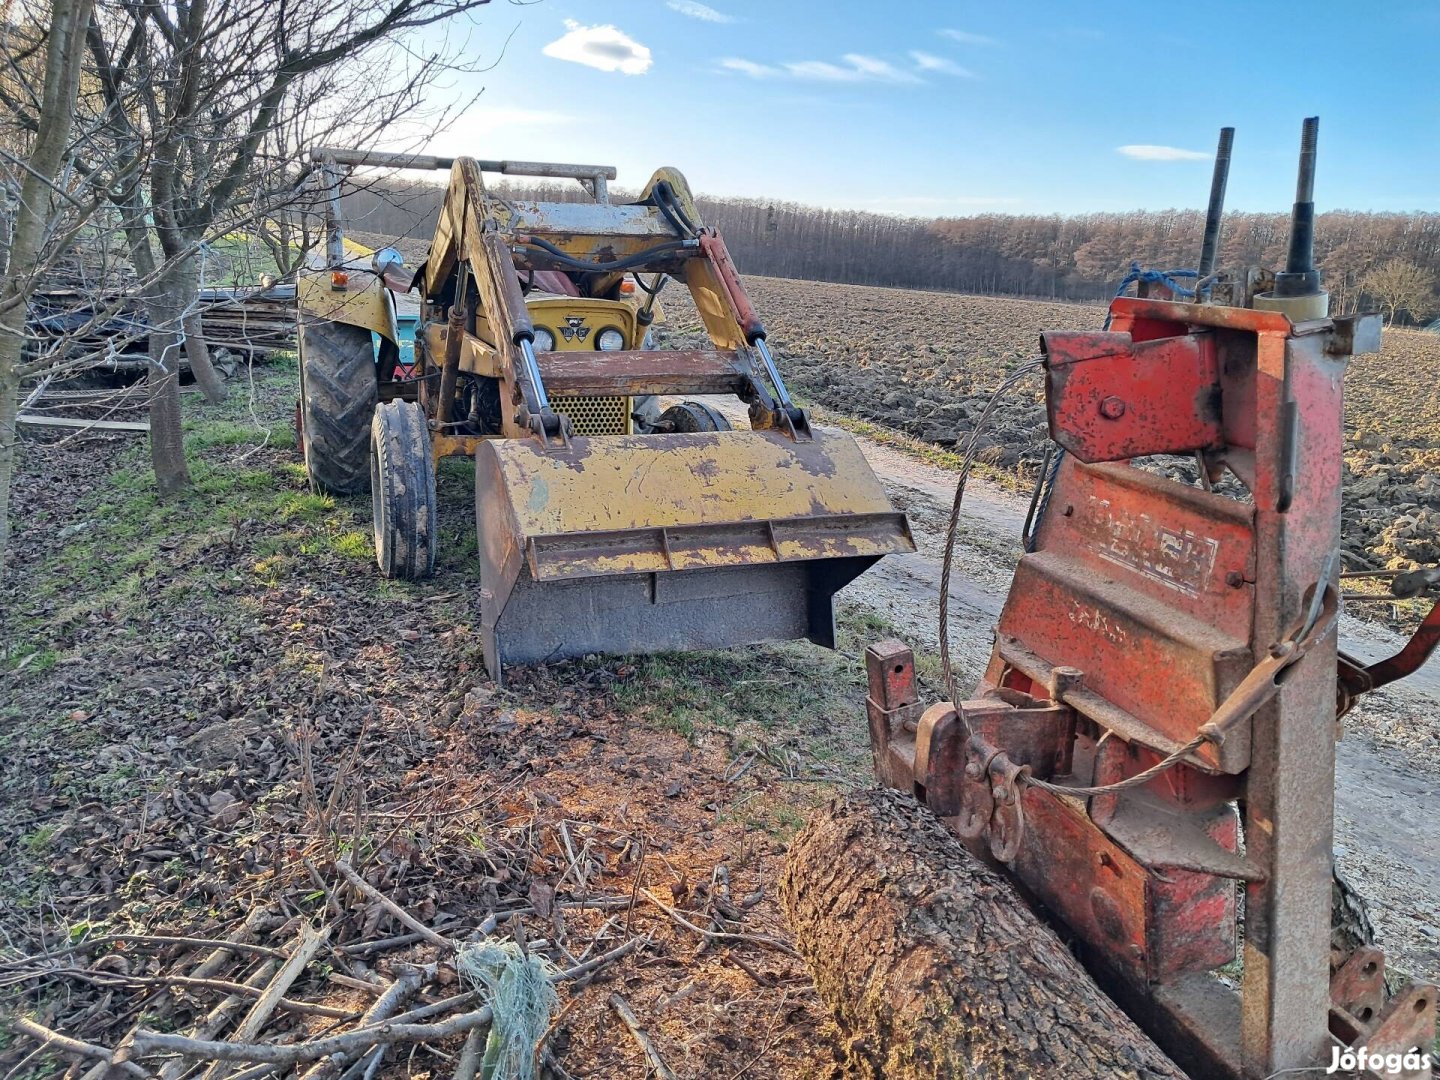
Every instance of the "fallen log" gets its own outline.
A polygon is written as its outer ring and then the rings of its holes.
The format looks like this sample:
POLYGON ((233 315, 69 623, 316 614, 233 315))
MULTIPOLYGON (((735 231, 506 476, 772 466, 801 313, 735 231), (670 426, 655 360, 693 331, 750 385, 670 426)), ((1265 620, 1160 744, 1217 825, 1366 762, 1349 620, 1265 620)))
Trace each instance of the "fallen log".
POLYGON ((956 837, 913 799, 890 790, 849 793, 816 813, 792 843, 780 883, 782 903, 818 991, 848 1038, 844 1047, 846 1075, 871 1080, 930 1080, 1002 1077, 1185 1080, 1185 1075, 1096 985, 1060 939, 1024 903, 1009 884, 967 852, 956 837))

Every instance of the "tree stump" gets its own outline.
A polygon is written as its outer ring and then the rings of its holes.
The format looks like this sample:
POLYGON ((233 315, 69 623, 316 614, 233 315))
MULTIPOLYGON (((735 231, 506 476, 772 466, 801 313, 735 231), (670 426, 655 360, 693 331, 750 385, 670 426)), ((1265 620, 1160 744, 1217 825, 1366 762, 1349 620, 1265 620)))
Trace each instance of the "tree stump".
POLYGON ((816 813, 792 843, 780 884, 782 903, 821 998, 829 1005, 848 1040, 844 1048, 846 1075, 873 1080, 943 1080, 1002 1077, 1185 1080, 1185 1074, 1102 992, 1056 934, 1031 911, 1007 882, 983 865, 925 809, 910 798, 889 790, 849 793, 816 813))

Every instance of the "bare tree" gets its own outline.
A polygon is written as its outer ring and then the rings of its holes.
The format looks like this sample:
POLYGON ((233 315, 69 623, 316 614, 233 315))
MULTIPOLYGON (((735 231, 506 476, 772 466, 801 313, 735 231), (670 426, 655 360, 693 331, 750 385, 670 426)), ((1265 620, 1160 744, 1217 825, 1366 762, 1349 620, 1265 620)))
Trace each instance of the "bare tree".
MULTIPOLYGON (((70 144, 73 115, 83 66, 84 30, 91 17, 91 0, 51 0, 47 33, 43 37, 43 63, 38 97, 23 88, 32 99, 31 125, 11 127, 7 141, 18 150, 27 140, 30 146, 24 155, 4 153, 18 175, 18 198, 14 205, 3 264, 6 271, 0 285, 0 572, 4 567, 10 532, 9 501, 14 465, 27 305, 45 261, 47 245, 88 218, 95 207, 74 196, 59 179, 70 144)), ((34 67, 21 62, 28 49, 5 49, 12 90, 20 90, 25 81, 21 73, 34 67)), ((38 34, 24 46, 38 48, 41 38, 38 34)))
POLYGON ((478 8, 488 0, 390 0, 379 5, 359 5, 347 0, 316 0, 302 5, 273 0, 180 0, 164 5, 104 4, 88 35, 91 59, 102 94, 108 139, 122 157, 121 181, 110 190, 128 240, 150 329, 151 461, 161 495, 173 494, 189 483, 180 428, 179 373, 183 354, 211 400, 223 394, 201 342, 196 319, 200 250, 206 242, 243 227, 267 228, 280 209, 294 199, 307 171, 288 136, 299 130, 370 138, 405 109, 421 107, 424 91, 451 57, 415 57, 404 47, 418 30, 478 8))
POLYGON ((1406 311, 1414 320, 1422 319, 1435 308, 1436 273, 1402 258, 1393 258, 1364 274, 1359 283, 1362 289, 1380 304, 1386 315, 1386 325, 1392 325, 1397 312, 1406 311))

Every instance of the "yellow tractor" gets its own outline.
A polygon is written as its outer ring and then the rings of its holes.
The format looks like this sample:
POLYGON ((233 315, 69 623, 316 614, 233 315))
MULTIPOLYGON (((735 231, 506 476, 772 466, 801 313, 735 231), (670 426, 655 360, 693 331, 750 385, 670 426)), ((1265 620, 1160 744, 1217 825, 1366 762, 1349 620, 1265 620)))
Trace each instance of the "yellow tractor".
POLYGON ((833 594, 885 554, 915 550, 907 521, 891 504, 853 439, 841 431, 814 426, 790 398, 720 234, 703 224, 685 180, 675 169, 659 169, 633 204, 610 201, 611 167, 422 157, 324 149, 313 152, 330 191, 328 258, 299 281, 302 446, 312 485, 342 495, 371 488, 377 560, 386 576, 423 579, 434 567, 436 535, 435 466, 441 456, 474 457, 483 644, 491 675, 499 681, 503 663, 533 663, 594 653, 687 649, 796 638, 834 646, 833 594), (338 188, 345 167, 449 169, 449 184, 427 260, 411 275, 389 248, 363 269, 347 261, 340 231, 338 188), (708 350, 653 350, 648 340, 658 293, 670 279, 687 285, 712 343, 708 350), (484 173, 578 179, 589 198, 578 203, 512 200, 485 188, 484 173), (412 364, 401 359, 394 298, 418 290, 420 313, 412 364), (686 396, 731 395, 747 405, 751 431, 735 431, 713 404, 686 396))

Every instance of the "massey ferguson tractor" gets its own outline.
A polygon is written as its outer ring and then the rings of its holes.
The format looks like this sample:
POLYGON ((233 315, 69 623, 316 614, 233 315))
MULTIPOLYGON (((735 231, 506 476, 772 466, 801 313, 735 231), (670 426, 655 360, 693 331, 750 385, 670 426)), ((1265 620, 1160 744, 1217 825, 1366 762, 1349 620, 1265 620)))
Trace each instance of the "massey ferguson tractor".
MULTIPOLYGON (((888 860, 885 830, 867 834, 858 815, 799 839, 791 854, 809 873, 787 886, 792 919, 808 927, 834 922, 826 947, 805 947, 818 984, 873 1061, 899 1061, 893 1040, 907 1030, 905 1056, 911 1076, 1179 1076, 1249 1080, 1296 1076, 1430 1077, 1436 1037, 1436 986, 1388 977, 1382 951, 1331 924, 1346 903, 1331 875, 1337 722, 1360 696, 1416 670, 1440 643, 1440 605, 1398 656, 1367 665, 1338 652, 1343 380, 1350 356, 1380 349, 1378 316, 1331 316, 1312 259, 1316 119, 1306 120, 1288 261, 1280 272, 1213 273, 1231 134, 1223 132, 1195 288, 1160 273, 1111 305, 1103 331, 1045 333, 1040 340, 1050 436, 1056 446, 980 684, 929 707, 919 699, 911 650, 892 640, 868 650, 870 734, 879 778, 931 811, 890 838, 921 849, 907 873, 890 869, 867 901, 861 879, 888 860), (1087 1009, 1051 1012, 1034 987, 1065 987, 1069 949, 1042 954, 1012 928, 986 871, 958 877, 955 859, 924 874, 950 839, 927 832, 937 820, 1059 932, 1106 995, 1090 994, 1087 1009), (1158 1065, 1128 1043, 1104 1068, 1066 1033, 1107 1028, 1111 1000, 1168 1056, 1158 1065), (901 991, 885 979, 903 972, 947 973, 901 991), (894 1020, 907 1007, 912 1028, 894 1020)), ((1416 596, 1438 584, 1440 572, 1397 574, 1394 595, 1416 596)))
POLYGON ((815 427, 790 398, 768 347, 766 328, 752 307, 718 231, 703 224, 684 178, 671 168, 657 171, 634 203, 610 201, 611 167, 422 157, 323 149, 313 152, 329 191, 327 259, 299 281, 300 425, 306 468, 316 489, 343 494, 371 489, 376 557, 385 576, 415 579, 431 574, 436 552, 436 462, 447 455, 474 458, 483 648, 492 677, 499 680, 503 666, 600 653, 702 648, 800 637, 834 646, 833 594, 883 555, 914 550, 905 515, 895 511, 853 439, 841 431, 815 427), (365 269, 346 259, 337 201, 342 169, 354 167, 448 169, 449 184, 427 260, 411 275, 388 248, 365 269), (658 292, 669 279, 687 286, 711 340, 709 349, 657 351, 646 347, 658 292), (486 188, 485 173, 578 180, 588 196, 578 203, 512 200, 486 188), (401 363, 393 295, 418 290, 421 310, 413 364, 401 363), (686 395, 732 395, 747 406, 750 430, 734 432, 720 410, 686 395), (681 399, 660 410, 659 396, 681 399))

